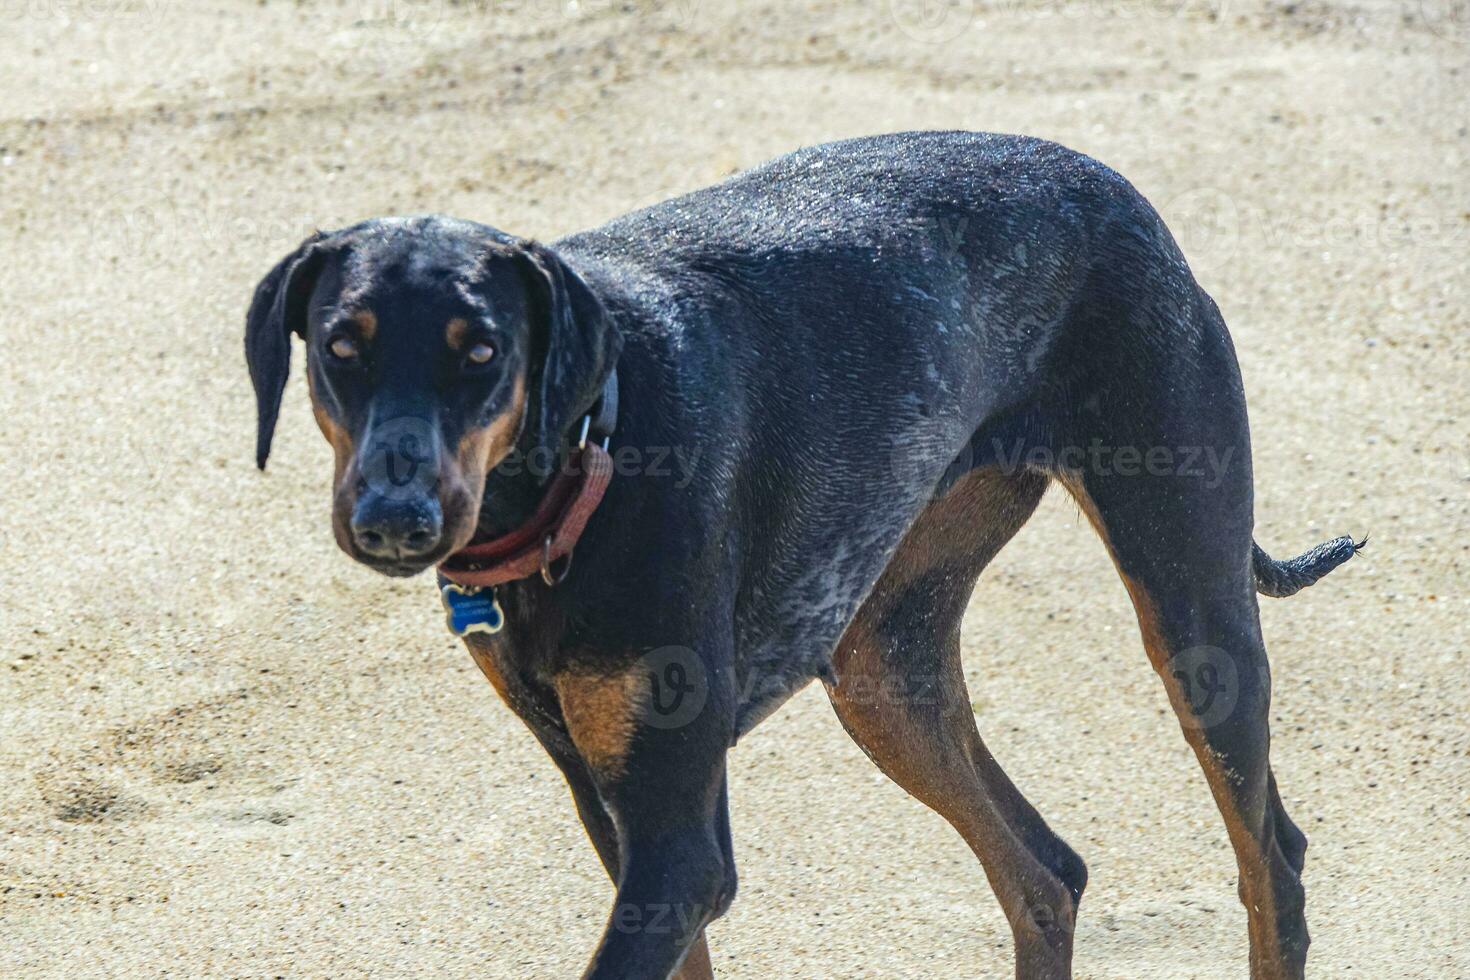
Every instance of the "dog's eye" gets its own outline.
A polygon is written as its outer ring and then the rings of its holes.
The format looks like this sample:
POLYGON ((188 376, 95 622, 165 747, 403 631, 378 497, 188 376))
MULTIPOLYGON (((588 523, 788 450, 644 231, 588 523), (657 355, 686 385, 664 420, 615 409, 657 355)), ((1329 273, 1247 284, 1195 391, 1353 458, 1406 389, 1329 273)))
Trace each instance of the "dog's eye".
POLYGON ((340 360, 350 360, 356 357, 358 353, 358 346, 352 338, 344 334, 339 334, 329 339, 328 349, 333 356, 340 360))
POLYGON ((491 344, 484 342, 474 343, 465 353, 467 363, 478 366, 488 363, 495 356, 495 349, 491 344))

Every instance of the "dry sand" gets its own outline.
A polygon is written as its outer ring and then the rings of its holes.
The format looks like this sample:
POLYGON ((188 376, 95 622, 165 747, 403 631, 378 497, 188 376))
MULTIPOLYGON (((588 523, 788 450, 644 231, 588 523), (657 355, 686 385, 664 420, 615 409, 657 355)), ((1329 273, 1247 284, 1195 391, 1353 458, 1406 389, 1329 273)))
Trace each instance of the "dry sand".
MULTIPOLYGON (((313 430, 297 372, 268 475, 252 468, 253 407, 240 354, 242 315, 255 280, 308 231, 380 213, 442 211, 547 238, 706 182, 790 148, 857 133, 928 127, 1034 132, 1096 155, 1129 176, 1162 211, 1225 313, 1240 352, 1254 422, 1259 539, 1280 554, 1340 532, 1373 532, 1369 553, 1308 593, 1263 608, 1276 682, 1274 757, 1285 801, 1312 839, 1306 874, 1315 976, 1379 978, 1470 975, 1470 773, 1467 769, 1467 448, 1467 101, 1470 31, 1464 4, 1129 0, 782 4, 364 1, 4 0, 0 12, 0 456, 4 462, 0 669, 0 976, 570 976, 579 973, 611 894, 554 768, 442 628, 431 582, 380 580, 337 553, 327 526, 329 451, 313 430)), ((1092 867, 1077 938, 1077 974, 1097 978, 1244 977, 1247 938, 1223 828, 1141 650, 1126 598, 1098 542, 1069 502, 1055 494, 986 575, 966 623, 967 670, 982 730, 1009 772, 1092 867)), ((877 774, 809 689, 734 752, 732 797, 742 896, 711 936, 723 977, 1000 977, 1010 973, 1007 927, 972 856, 943 822, 877 774)))

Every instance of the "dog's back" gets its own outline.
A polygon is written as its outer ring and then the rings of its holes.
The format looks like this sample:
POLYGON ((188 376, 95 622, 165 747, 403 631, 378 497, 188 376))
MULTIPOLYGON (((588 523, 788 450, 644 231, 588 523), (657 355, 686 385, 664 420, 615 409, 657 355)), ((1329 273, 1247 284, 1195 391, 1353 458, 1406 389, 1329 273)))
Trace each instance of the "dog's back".
POLYGON ((1078 365, 1075 353, 1061 364, 1055 352, 1085 324, 1076 311, 1106 304, 1092 297, 1126 279, 1148 277, 1162 303, 1193 316, 1197 288, 1153 209, 1121 177, 1093 159, 1047 141, 1017 136, 922 132, 860 138, 797 151, 719 183, 556 242, 616 312, 629 347, 623 358, 646 409, 678 430, 699 431, 709 498, 728 500, 743 533, 738 555, 742 594, 776 598, 736 611, 750 673, 774 678, 772 699, 756 698, 744 727, 753 724, 798 682, 814 675, 909 524, 959 457, 1000 440, 1028 439, 1078 365), (724 393, 718 404, 701 403, 709 390, 724 393), (1026 430, 995 429, 1006 418, 1026 430))
POLYGON ((791 255, 807 251, 891 249, 910 243, 934 248, 934 259, 954 254, 956 244, 993 235, 1016 243, 1039 232, 1081 232, 1114 215, 1117 207, 1144 203, 1123 177, 1093 158, 1048 141, 1026 136, 955 131, 919 131, 857 138, 801 149, 737 174, 717 184, 623 215, 592 231, 574 235, 556 244, 578 247, 601 240, 656 263, 660 256, 687 256, 690 261, 716 254, 791 255), (984 220, 947 236, 936 220, 963 215, 984 220))

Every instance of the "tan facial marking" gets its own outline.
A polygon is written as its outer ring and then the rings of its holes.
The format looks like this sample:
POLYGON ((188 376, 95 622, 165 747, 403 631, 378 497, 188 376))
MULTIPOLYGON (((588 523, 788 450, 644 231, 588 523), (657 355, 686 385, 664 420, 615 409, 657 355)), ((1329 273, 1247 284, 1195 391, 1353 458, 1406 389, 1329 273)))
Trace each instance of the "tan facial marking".
POLYGON ((526 406, 525 379, 517 376, 509 406, 488 425, 465 434, 460 440, 457 450, 457 457, 463 473, 486 474, 493 463, 498 463, 510 449, 520 430, 526 406))
POLYGON ((451 348, 456 350, 460 349, 469 329, 469 324, 464 318, 456 317, 448 321, 445 328, 446 341, 451 348))
POLYGON ((624 774, 628 753, 648 696, 648 688, 638 668, 634 665, 618 673, 567 672, 557 675, 553 681, 570 736, 587 764, 595 770, 611 777, 624 774))
POLYGON ((364 309, 356 312, 350 318, 355 325, 362 340, 369 343, 374 338, 378 324, 374 311, 364 309))
POLYGON ((314 383, 308 370, 307 379, 313 414, 320 429, 334 451, 336 474, 336 480, 340 481, 342 475, 354 452, 354 446, 350 434, 334 420, 317 398, 314 383))

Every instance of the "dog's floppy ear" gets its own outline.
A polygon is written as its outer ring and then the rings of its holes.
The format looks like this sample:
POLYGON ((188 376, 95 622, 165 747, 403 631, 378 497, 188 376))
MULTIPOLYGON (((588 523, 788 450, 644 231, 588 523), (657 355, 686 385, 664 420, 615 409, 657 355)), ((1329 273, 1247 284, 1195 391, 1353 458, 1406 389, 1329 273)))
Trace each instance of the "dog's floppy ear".
POLYGON ((257 402, 257 428, 256 459, 258 468, 264 469, 269 452, 289 369, 291 333, 305 338, 306 308, 323 256, 322 244, 326 237, 319 231, 278 263, 257 286, 247 316, 245 336, 245 355, 257 402))
MULTIPOLYGON (((542 358, 533 399, 535 411, 531 424, 536 446, 559 447, 561 436, 594 404, 621 349, 622 338, 602 304, 587 284, 558 254, 537 242, 526 240, 519 244, 530 266, 535 298, 533 315, 540 319, 542 358)), ((533 378, 538 367, 533 365, 533 378)))

